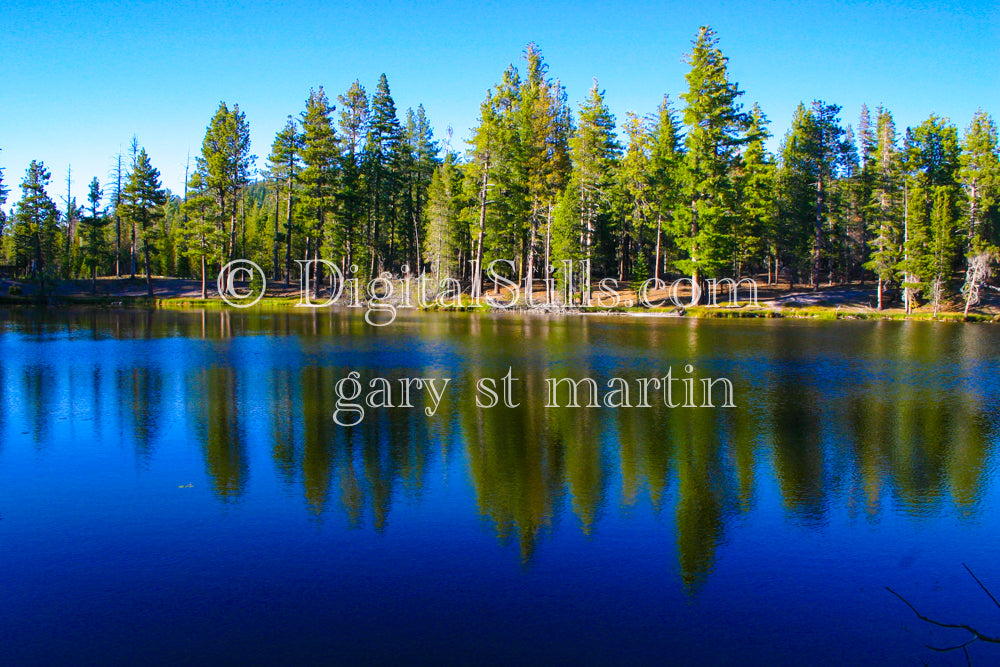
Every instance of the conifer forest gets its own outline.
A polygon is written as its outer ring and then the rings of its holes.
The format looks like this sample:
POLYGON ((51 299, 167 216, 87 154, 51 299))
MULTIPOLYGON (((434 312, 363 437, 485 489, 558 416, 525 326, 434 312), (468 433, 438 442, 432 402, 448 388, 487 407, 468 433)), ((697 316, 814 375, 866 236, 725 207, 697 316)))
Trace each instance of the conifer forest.
POLYGON ((209 111, 200 153, 191 157, 183 193, 164 190, 153 156, 134 137, 109 178, 94 176, 84 194, 65 191, 41 159, 26 165, 23 177, 0 173, 0 264, 12 277, 48 281, 130 276, 214 277, 223 263, 234 258, 250 259, 264 268, 270 280, 296 283, 299 259, 324 258, 354 277, 429 273, 481 289, 481 268, 500 258, 511 280, 530 285, 558 260, 588 260, 593 275, 629 282, 683 276, 696 280, 745 277, 810 286, 861 283, 877 287, 879 309, 886 294, 903 294, 906 303, 936 303, 986 286, 1000 245, 1000 159, 996 123, 985 109, 964 120, 930 115, 916 127, 898 128, 888 107, 846 110, 831 100, 802 100, 788 128, 772 128, 764 111, 731 77, 719 38, 710 27, 701 27, 687 53, 686 93, 615 119, 596 80, 577 106, 545 62, 540 47, 531 42, 483 96, 476 125, 463 137, 435 131, 423 108, 398 110, 384 73, 371 91, 355 80, 340 95, 322 86, 304 92, 304 107, 292 110, 262 159, 252 153, 247 113, 236 103, 226 101, 209 111))

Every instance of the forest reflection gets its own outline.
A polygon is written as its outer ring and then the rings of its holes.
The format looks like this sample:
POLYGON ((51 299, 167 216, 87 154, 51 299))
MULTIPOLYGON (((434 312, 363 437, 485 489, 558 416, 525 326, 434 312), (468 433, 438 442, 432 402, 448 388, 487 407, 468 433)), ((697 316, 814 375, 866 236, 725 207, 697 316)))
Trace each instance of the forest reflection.
POLYGON ((207 311, 176 313, 86 310, 55 313, 16 311, 3 314, 0 331, 20 335, 20 352, 0 357, 0 421, 18 411, 37 446, 50 442, 57 406, 92 419, 87 439, 106 442, 125 430, 140 462, 148 461, 178 435, 164 432, 164 420, 179 408, 185 434, 199 449, 216 498, 235 503, 250 492, 251 447, 265 446, 276 474, 316 517, 339 513, 352 528, 386 531, 398 497, 418 498, 437 480, 430 472, 444 459, 465 461, 477 509, 501 543, 515 544, 526 563, 564 517, 586 535, 598 533, 605 513, 643 507, 671 517, 681 576, 689 590, 696 590, 713 569, 717 548, 738 516, 754 511, 763 484, 776 488, 787 518, 806 527, 824 524, 839 507, 876 521, 889 503, 916 519, 948 505, 969 516, 979 509, 994 431, 988 410, 996 389, 983 379, 992 331, 979 327, 914 326, 891 323, 836 324, 811 327, 689 322, 645 323, 530 317, 424 317, 379 331, 346 314, 207 311), (545 408, 545 377, 636 377, 691 362, 706 376, 728 376, 736 386, 737 409, 545 408), (416 407, 370 409, 361 424, 348 428, 334 424, 335 383, 353 370, 363 378, 452 377, 450 395, 432 418, 416 407), (517 407, 477 408, 474 387, 480 377, 501 377, 510 367, 518 378, 517 407), (172 342, 167 355, 126 347, 98 347, 61 357, 58 345, 67 338, 120 343, 139 338, 172 342), (56 345, 49 357, 26 357, 29 342, 56 345))

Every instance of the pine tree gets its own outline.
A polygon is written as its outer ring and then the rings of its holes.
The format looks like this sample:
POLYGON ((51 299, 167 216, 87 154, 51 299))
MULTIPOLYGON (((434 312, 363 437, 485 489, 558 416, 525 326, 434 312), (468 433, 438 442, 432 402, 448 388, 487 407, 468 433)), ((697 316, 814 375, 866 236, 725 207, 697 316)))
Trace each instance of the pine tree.
POLYGON ((92 282, 92 292, 96 293, 96 283, 97 271, 108 254, 107 244, 103 229, 111 222, 100 208, 100 204, 103 194, 99 181, 95 176, 90 183, 88 195, 89 214, 80 220, 83 227, 83 252, 82 265, 90 270, 92 282))
MULTIPOLYGON (((299 175, 302 186, 301 201, 304 211, 306 238, 306 258, 318 258, 325 236, 330 250, 337 251, 343 249, 343 227, 332 218, 336 205, 337 171, 339 155, 332 115, 335 109, 329 102, 322 87, 317 90, 311 89, 302 116, 302 139, 301 156, 303 167, 299 175)), ((314 274, 314 290, 318 287, 321 271, 318 265, 314 274)))
POLYGON ((303 148, 303 140, 295 120, 289 116, 283 129, 277 133, 268 158, 269 172, 275 184, 275 210, 273 248, 274 279, 279 280, 279 252, 282 239, 285 243, 285 281, 287 286, 290 280, 293 225, 292 215, 294 190, 301 165, 301 152, 303 148), (284 187, 285 203, 284 234, 279 226, 281 192, 284 187))
POLYGON ((200 267, 201 289, 201 299, 207 298, 207 274, 209 265, 222 260, 226 232, 218 226, 213 210, 214 206, 214 197, 203 180, 201 172, 196 171, 191 176, 187 184, 188 195, 183 205, 188 221, 184 231, 185 255, 200 267))
POLYGON ((749 118, 737 101, 742 94, 737 84, 728 81, 727 59, 718 47, 718 40, 710 27, 701 27, 688 60, 691 68, 686 77, 689 88, 682 96, 685 102, 684 121, 688 129, 685 139, 686 151, 686 179, 684 191, 688 207, 675 230, 680 246, 688 256, 677 262, 679 269, 691 275, 693 282, 698 283, 701 277, 718 275, 730 265, 734 244, 733 228, 738 211, 734 177, 740 162, 739 148, 748 141, 749 118))
MULTIPOLYGON (((620 162, 615 160, 620 149, 614 139, 613 124, 609 127, 608 137, 614 142, 606 169, 615 169, 616 184, 624 198, 624 208, 618 216, 617 230, 606 222, 607 215, 600 216, 601 222, 597 237, 603 236, 605 231, 615 234, 617 242, 607 248, 611 260, 617 253, 618 260, 617 275, 621 281, 630 276, 635 284, 646 280, 649 267, 646 258, 646 232, 655 216, 653 212, 654 195, 652 187, 651 146, 652 141, 651 132, 645 121, 629 111, 623 129, 628 142, 620 162)), ((580 228, 587 242, 588 258, 600 212, 610 212, 609 189, 611 182, 605 172, 601 172, 599 183, 605 180, 606 186, 597 188, 586 186, 585 170, 581 170, 577 180, 580 184, 581 216, 580 228), (588 189, 598 197, 587 196, 588 189)), ((591 123, 584 118, 585 112, 581 116, 580 127, 575 138, 585 137, 584 126, 591 123)), ((577 154, 574 150, 574 168, 577 154)))
POLYGON ((933 191, 933 206, 930 219, 930 229, 931 245, 924 275, 930 280, 930 290, 936 318, 941 299, 949 281, 958 247, 958 240, 955 233, 957 225, 957 208, 954 188, 947 186, 934 186, 933 191))
POLYGON ((829 218, 831 206, 829 201, 832 189, 832 181, 838 176, 841 157, 844 151, 843 140, 844 131, 839 122, 840 106, 817 100, 812 103, 810 112, 813 119, 812 127, 813 134, 810 138, 809 147, 817 179, 815 183, 815 205, 813 251, 811 278, 813 290, 818 290, 821 265, 824 252, 824 220, 829 218))
POLYGON ((771 238, 775 260, 775 278, 783 266, 792 270, 791 282, 794 283, 808 266, 807 258, 810 254, 810 241, 814 215, 814 202, 815 184, 818 180, 817 165, 812 158, 812 138, 815 134, 814 117, 801 102, 794 112, 791 126, 785 135, 779 148, 779 162, 777 172, 777 194, 778 218, 771 238))
POLYGON ((423 254, 425 260, 430 263, 438 277, 458 277, 463 271, 462 261, 463 255, 470 246, 469 229, 462 219, 463 200, 462 175, 453 154, 448 152, 443 164, 434 170, 427 194, 426 217, 426 231, 423 254))
POLYGON ((202 146, 202 155, 196 159, 203 184, 213 194, 218 226, 224 230, 227 219, 229 224, 226 244, 223 250, 223 256, 234 259, 236 250, 238 205, 242 191, 250 181, 250 175, 256 157, 250 154, 250 142, 249 125, 243 113, 236 104, 230 111, 225 102, 221 102, 206 131, 202 146))
POLYGON ((683 185, 686 181, 685 168, 684 143, 681 126, 668 95, 664 97, 658 108, 650 139, 650 184, 657 222, 656 229, 656 248, 654 262, 654 278, 659 279, 661 268, 665 256, 663 238, 664 230, 676 229, 675 221, 678 209, 683 206, 683 185))
POLYGON ((527 222, 529 218, 527 183, 518 115, 519 111, 521 82, 517 69, 510 65, 505 71, 500 83, 495 86, 481 105, 479 123, 474 129, 470 141, 469 164, 465 172, 465 192, 477 201, 474 261, 480 270, 472 276, 472 294, 477 297, 481 292, 482 269, 494 260, 510 260, 518 257, 519 277, 523 277, 525 255, 527 222))
POLYGON ((873 156, 873 188, 871 204, 869 244, 871 248, 870 261, 864 266, 874 272, 878 281, 877 306, 880 311, 884 305, 884 286, 896 280, 898 264, 902 256, 901 199, 901 158, 897 143, 897 134, 891 112, 880 107, 878 111, 876 137, 877 144, 873 156))
POLYGON ((153 297, 153 290, 151 274, 150 246, 154 243, 158 235, 154 225, 163 215, 162 208, 166 201, 166 193, 161 187, 159 171, 152 166, 145 148, 141 148, 134 160, 123 193, 123 206, 126 217, 140 230, 141 235, 148 296, 153 297))
POLYGON ((816 100, 808 110, 801 104, 797 108, 791 128, 782 147, 783 211, 785 226, 794 235, 796 256, 802 251, 800 243, 807 243, 810 251, 809 273, 813 290, 818 289, 820 272, 824 256, 831 254, 836 258, 836 248, 826 248, 839 236, 833 214, 836 208, 833 196, 835 192, 834 183, 839 172, 845 148, 843 138, 844 130, 840 127, 838 115, 841 107, 816 100))
POLYGON ((59 214, 55 204, 45 190, 52 176, 41 161, 32 160, 21 183, 22 196, 14 211, 15 263, 20 267, 27 267, 33 279, 41 276, 44 290, 46 270, 55 257, 58 246, 58 226, 59 214))
MULTIPOLYGON (((604 91, 600 91, 595 80, 588 97, 580 106, 579 125, 569 141, 572 163, 572 177, 579 200, 577 207, 579 219, 571 228, 560 233, 567 240, 572 239, 576 242, 562 250, 571 253, 564 259, 580 259, 594 263, 614 256, 614 248, 599 249, 597 243, 604 235, 610 209, 609 195, 615 181, 619 158, 622 150, 615 133, 615 120, 604 100, 604 91)), ((644 128, 638 128, 636 140, 641 144, 634 148, 642 156, 634 155, 629 165, 631 178, 644 180, 644 169, 648 164, 648 148, 644 128)), ((626 249, 632 240, 624 231, 619 236, 617 245, 622 249, 621 257, 627 257, 626 249)), ((635 183, 634 191, 646 202, 644 189, 635 183)))
POLYGON ((980 242, 997 243, 1000 239, 998 233, 998 205, 1000 198, 1000 158, 998 154, 998 137, 996 124, 988 113, 978 110, 964 135, 961 147, 959 179, 964 190, 967 204, 967 235, 969 248, 980 242))
POLYGON ((906 207, 904 222, 904 260, 899 264, 904 276, 905 304, 908 313, 911 309, 911 291, 919 291, 926 294, 940 288, 940 281, 947 275, 940 272, 940 252, 949 246, 957 230, 945 228, 949 222, 954 223, 955 215, 949 209, 955 200, 960 153, 957 129, 945 120, 933 114, 917 128, 907 130, 904 143, 903 164, 906 207), (946 234, 947 240, 936 239, 935 234, 946 234), (932 223, 932 211, 936 217, 932 223))
POLYGON ((740 213, 736 227, 736 255, 734 259, 736 277, 741 277, 745 267, 764 256, 765 248, 770 250, 773 246, 768 242, 772 240, 774 216, 774 188, 775 166, 765 147, 765 141, 771 136, 767 128, 769 120, 755 103, 750 113, 748 136, 750 140, 744 151, 738 185, 740 196, 740 213))
POLYGON ((421 241, 421 233, 420 229, 424 219, 424 209, 432 176, 438 165, 438 147, 433 138, 433 132, 422 103, 415 112, 409 108, 407 112, 407 121, 404 134, 405 146, 405 210, 410 223, 405 228, 413 233, 407 244, 411 254, 409 261, 410 267, 418 267, 423 263, 420 255, 421 241))
POLYGON ((831 261, 833 265, 840 264, 840 272, 846 282, 851 280, 867 251, 864 212, 867 199, 863 195, 863 182, 864 174, 857 148, 855 135, 852 127, 849 123, 845 130, 841 160, 841 176, 834 184, 836 197, 838 201, 838 225, 839 237, 833 240, 839 247, 839 252, 831 252, 831 261))
POLYGON ((368 129, 363 152, 363 175, 368 208, 366 237, 369 256, 368 275, 380 274, 395 258, 398 227, 398 204, 401 185, 400 166, 404 149, 402 131, 386 77, 382 73, 371 101, 368 129))
POLYGON ((341 177, 339 197, 344 228, 345 244, 344 267, 345 275, 356 261, 361 261, 358 253, 364 249, 365 214, 365 197, 361 179, 363 142, 366 136, 369 113, 368 96, 357 79, 344 94, 337 97, 340 106, 339 121, 340 135, 341 177))
POLYGON ((559 83, 547 77, 547 67, 536 44, 530 42, 525 49, 526 77, 518 91, 519 95, 517 109, 520 155, 529 210, 529 227, 522 256, 526 257, 525 284, 529 295, 533 281, 541 225, 544 218, 546 229, 544 246, 545 272, 549 270, 552 209, 570 173, 569 144, 572 126, 564 88, 559 83))
MULTIPOLYGON (((863 256, 867 256, 869 244, 869 232, 872 227, 871 220, 871 204, 874 188, 876 169, 875 153, 877 148, 877 140, 875 131, 872 127, 870 113, 867 105, 863 104, 859 118, 858 133, 858 140, 860 151, 860 170, 857 181, 857 191, 856 195, 858 204, 859 230, 858 236, 863 256)), ((861 273, 861 283, 864 284, 865 272, 863 267, 861 273)))

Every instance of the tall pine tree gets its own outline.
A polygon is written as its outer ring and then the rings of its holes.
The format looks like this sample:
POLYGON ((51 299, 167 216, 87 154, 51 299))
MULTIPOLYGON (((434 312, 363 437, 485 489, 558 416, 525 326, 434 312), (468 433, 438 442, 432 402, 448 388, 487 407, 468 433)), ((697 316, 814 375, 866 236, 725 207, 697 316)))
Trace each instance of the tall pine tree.
POLYGON ((108 251, 104 230, 110 221, 100 207, 103 194, 99 180, 95 176, 89 184, 88 199, 88 215, 82 218, 81 223, 83 228, 82 265, 91 272, 92 292, 96 293, 96 282, 97 272, 106 258, 108 251))
POLYGON ((159 171, 152 166, 144 147, 135 156, 123 193, 123 206, 126 217, 141 231, 141 237, 148 296, 153 297, 153 290, 151 272, 151 246, 156 240, 158 235, 155 224, 163 215, 163 206, 166 202, 166 193, 161 187, 159 171))
MULTIPOLYGON (((335 197, 337 185, 339 155, 332 115, 335 109, 330 104, 322 86, 317 89, 311 89, 302 118, 301 158, 303 166, 299 174, 299 180, 302 185, 301 202, 306 236, 305 259, 318 259, 326 236, 328 251, 339 253, 343 250, 343 226, 333 219, 336 203, 335 197)), ((313 290, 318 289, 321 271, 317 264, 313 273, 314 281, 313 290)))
POLYGON ((14 211, 15 261, 19 268, 27 268, 33 278, 42 278, 44 283, 47 269, 54 259, 58 248, 59 231, 58 226, 59 214, 55 204, 45 190, 52 176, 41 161, 32 160, 21 183, 21 198, 14 211))
POLYGON ((280 268, 279 254, 282 241, 285 245, 285 280, 287 285, 290 279, 291 266, 293 223, 293 203, 294 191, 301 166, 301 152, 303 148, 303 140, 295 120, 289 116, 284 127, 276 135, 268 158, 269 174, 275 185, 275 201, 274 232, 272 244, 273 256, 273 276, 276 281, 280 276, 280 268), (285 204, 284 229, 279 226, 282 190, 284 190, 285 204))
POLYGON ((734 227, 738 214, 737 194, 734 179, 740 163, 740 149, 748 140, 749 118, 738 101, 742 93, 737 84, 729 81, 727 59, 720 50, 717 37, 711 28, 702 26, 687 60, 692 67, 686 76, 688 91, 681 96, 685 102, 684 121, 688 129, 685 139, 685 198, 688 206, 675 228, 679 244, 687 256, 677 262, 679 268, 690 275, 693 283, 699 283, 702 277, 719 276, 729 268, 734 252, 734 227))
POLYGON ((242 190, 249 184, 251 172, 256 158, 250 154, 250 142, 249 125, 244 114, 236 104, 231 110, 223 101, 209 122, 202 145, 202 154, 195 159, 203 183, 214 199, 217 224, 223 230, 229 222, 223 256, 234 259, 236 251, 238 207, 242 190))

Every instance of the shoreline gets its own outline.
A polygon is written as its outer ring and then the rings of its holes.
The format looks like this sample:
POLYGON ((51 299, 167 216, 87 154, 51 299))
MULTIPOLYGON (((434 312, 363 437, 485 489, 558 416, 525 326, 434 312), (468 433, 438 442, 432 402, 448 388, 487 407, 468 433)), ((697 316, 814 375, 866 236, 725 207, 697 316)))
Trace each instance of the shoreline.
MULTIPOLYGON (((640 319, 804 319, 830 321, 843 320, 955 322, 1000 322, 1000 314, 970 312, 967 317, 960 311, 939 311, 936 317, 932 312, 917 311, 907 314, 900 309, 870 310, 826 306, 778 307, 762 304, 761 307, 698 306, 685 308, 683 314, 675 308, 616 307, 612 308, 586 307, 513 307, 505 309, 473 306, 420 308, 416 307, 397 307, 398 313, 491 313, 509 315, 582 316, 626 317, 640 319)), ((300 301, 296 298, 269 297, 249 308, 241 309, 226 305, 220 298, 194 299, 185 297, 111 296, 84 297, 80 296, 14 296, 0 295, 0 307, 35 308, 63 307, 162 310, 231 310, 237 312, 278 312, 287 310, 291 312, 309 312, 294 306, 300 301)), ((329 306, 313 309, 317 311, 330 310, 364 312, 358 309, 345 306, 329 306)))
MULTIPOLYGON (((615 306, 566 306, 542 303, 545 291, 537 291, 536 306, 521 305, 504 308, 492 308, 484 304, 473 304, 464 293, 461 302, 442 305, 436 302, 428 307, 402 306, 397 299, 392 305, 402 312, 464 312, 563 315, 599 315, 647 318, 744 319, 888 320, 958 322, 1000 322, 1000 298, 986 292, 983 302, 964 315, 964 305, 956 299, 946 302, 935 317, 931 305, 923 305, 907 315, 899 304, 879 310, 869 305, 875 295, 874 288, 855 284, 828 286, 814 292, 808 285, 796 290, 768 285, 761 288, 756 305, 674 306, 636 306, 635 293, 627 288, 616 292, 620 300, 615 306)), ((91 293, 91 281, 66 280, 55 283, 46 294, 40 293, 39 286, 28 281, 0 280, 0 307, 77 307, 167 309, 238 309, 228 305, 210 288, 208 299, 200 299, 200 280, 173 278, 154 278, 154 297, 147 297, 145 278, 99 278, 97 294, 91 293)), ((295 309, 301 300, 297 285, 290 286, 274 285, 251 311, 295 309)), ((347 310, 347 305, 320 306, 317 310, 332 308, 347 310)), ((653 302, 666 298, 665 294, 649 294, 653 302)))

